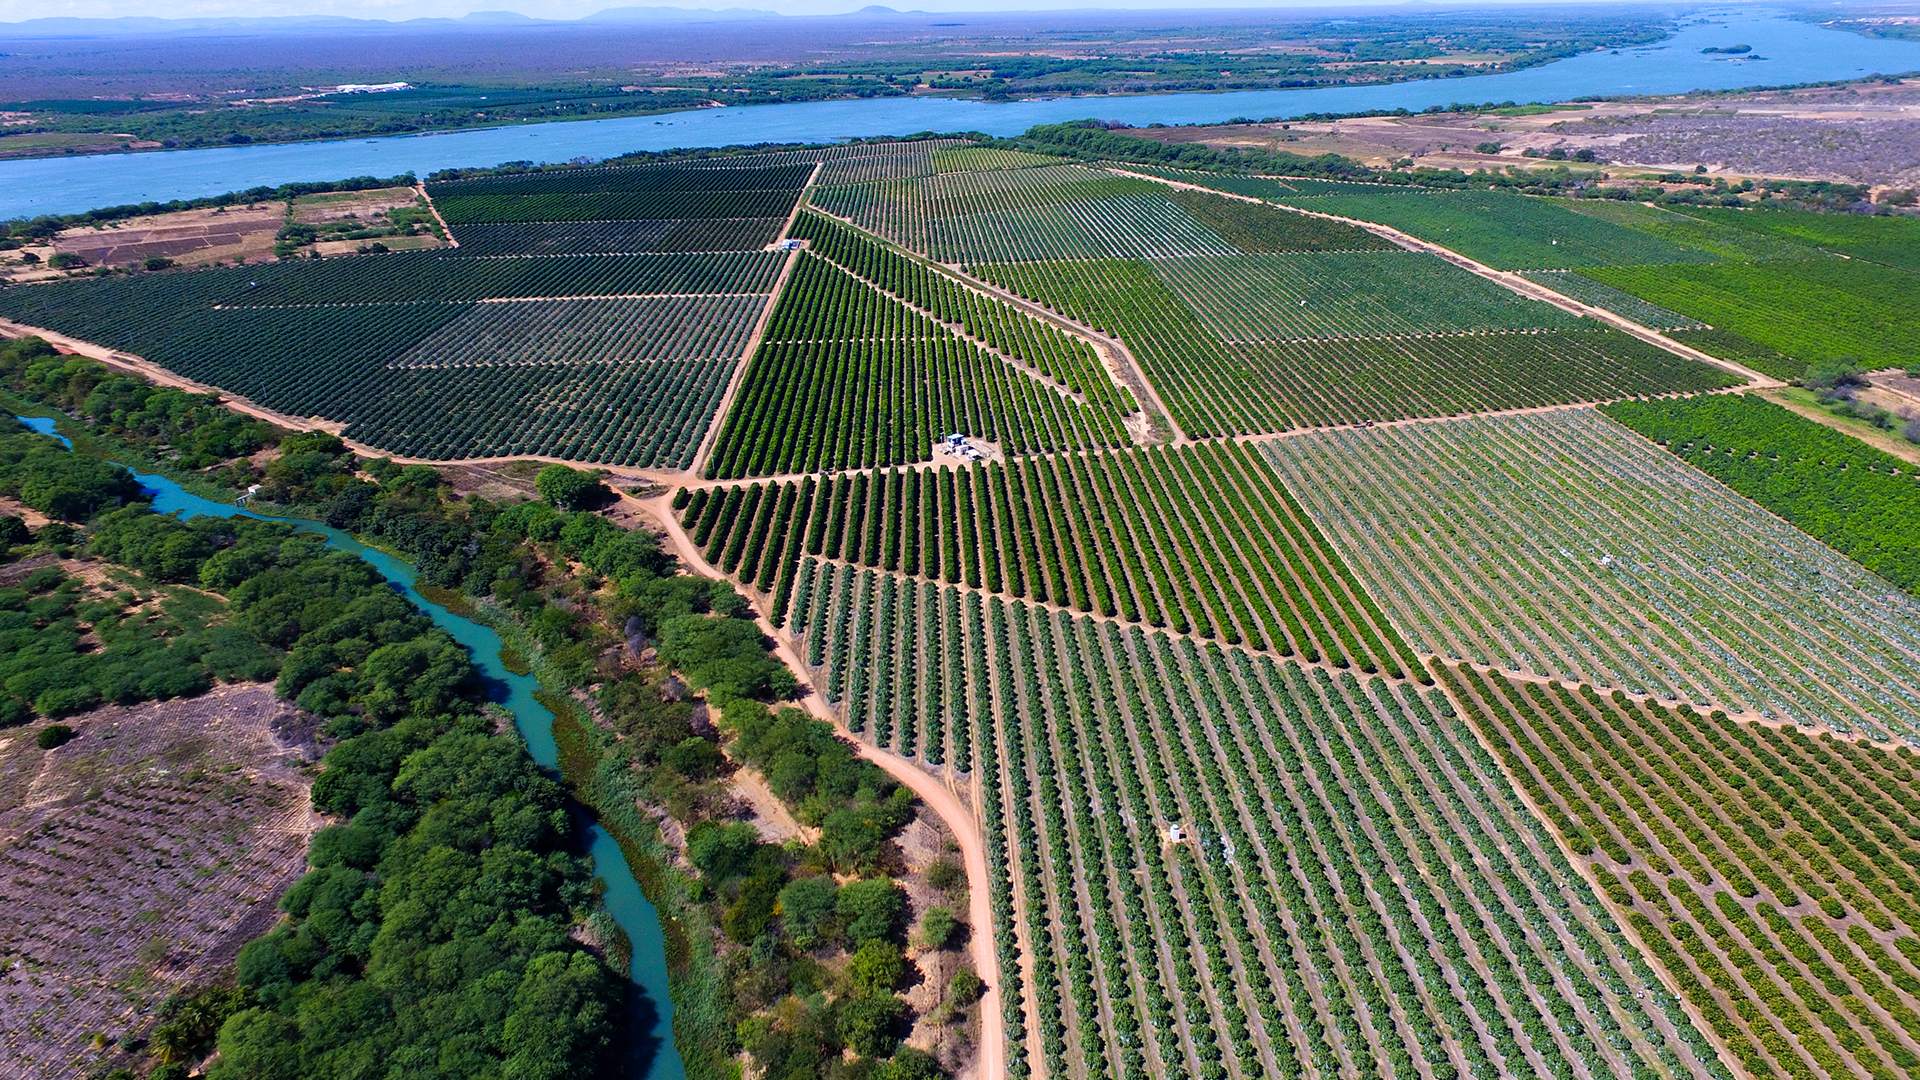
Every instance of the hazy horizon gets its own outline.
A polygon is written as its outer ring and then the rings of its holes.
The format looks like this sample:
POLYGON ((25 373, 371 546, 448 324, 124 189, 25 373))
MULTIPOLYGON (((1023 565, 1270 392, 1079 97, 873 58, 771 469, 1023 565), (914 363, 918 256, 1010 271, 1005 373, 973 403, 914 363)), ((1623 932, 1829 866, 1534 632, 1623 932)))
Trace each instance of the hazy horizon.
MULTIPOLYGON (((857 0, 742 0, 738 2, 684 3, 612 0, 503 0, 494 4, 469 0, 327 0, 296 2, 244 0, 186 0, 157 15, 151 7, 126 0, 0 0, 0 25, 59 18, 109 19, 122 18, 160 18, 169 20, 336 17, 402 22, 422 18, 462 18, 475 13, 511 13, 534 19, 574 20, 614 7, 652 7, 713 11, 749 9, 789 16, 849 15, 868 5, 857 0)), ((1566 6, 1648 6, 1635 0, 1474 0, 1462 3, 1434 3, 1427 0, 1259 0, 1047 0, 1043 9, 1024 8, 1001 0, 899 0, 886 6, 900 10, 933 13, 1037 13, 1044 10, 1372 9, 1531 8, 1566 6)), ((1719 6, 1742 8, 1767 5, 1737 2, 1719 6)))

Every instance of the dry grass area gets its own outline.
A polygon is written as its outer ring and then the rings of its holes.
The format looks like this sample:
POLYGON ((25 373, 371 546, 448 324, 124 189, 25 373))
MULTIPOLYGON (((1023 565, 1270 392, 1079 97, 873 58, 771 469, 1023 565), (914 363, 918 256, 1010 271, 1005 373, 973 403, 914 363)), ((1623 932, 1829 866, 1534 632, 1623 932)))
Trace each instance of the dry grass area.
POLYGON ((964 874, 957 883, 941 889, 929 882, 929 870, 940 861, 956 866, 961 862, 960 845, 939 817, 923 803, 916 806, 915 815, 890 845, 900 864, 892 870, 908 896, 909 919, 916 932, 929 908, 944 905, 962 922, 944 948, 931 950, 915 939, 909 953, 908 987, 901 992, 917 1018, 905 1042, 936 1055, 958 1077, 972 1077, 977 1062, 972 1041, 978 1037, 974 1006, 957 1015, 940 1007, 955 974, 970 966, 970 927, 965 925, 969 901, 964 874))
POLYGON ((334 192, 302 196, 295 200, 292 209, 293 219, 298 222, 313 224, 351 220, 369 220, 385 215, 388 210, 415 205, 419 193, 411 187, 399 186, 359 191, 334 192))
POLYGON ((1419 165, 1441 168, 1557 167, 1563 163, 1522 158, 1525 150, 1592 150, 1617 173, 1687 171, 1706 163, 1710 174, 1730 177, 1770 177, 1880 184, 1913 183, 1920 173, 1910 149, 1920 138, 1920 79, 1893 84, 1873 83, 1819 89, 1637 99, 1521 116, 1458 113, 1353 119, 1327 123, 1294 122, 1135 130, 1128 133, 1162 141, 1289 151, 1301 154, 1339 153, 1378 167, 1411 156, 1419 165), (1502 145, 1499 154, 1480 154, 1474 147, 1492 141, 1502 145))
POLYGON ((314 822, 308 803, 309 766, 316 757, 306 719, 264 684, 221 687, 197 699, 101 709, 65 721, 78 735, 56 751, 38 749, 39 724, 0 732, 0 1080, 67 1075, 122 1051, 94 1049, 96 1034, 112 1040, 147 1030, 154 1007, 174 990, 208 981, 277 918, 276 899, 300 875, 314 822))

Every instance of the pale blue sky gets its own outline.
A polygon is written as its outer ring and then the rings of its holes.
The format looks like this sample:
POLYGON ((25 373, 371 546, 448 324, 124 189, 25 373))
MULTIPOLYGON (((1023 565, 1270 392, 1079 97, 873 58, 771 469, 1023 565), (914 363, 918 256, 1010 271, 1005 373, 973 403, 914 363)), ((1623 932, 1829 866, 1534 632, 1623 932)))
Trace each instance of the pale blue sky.
MULTIPOLYGON (((833 14, 856 10, 872 0, 721 0, 717 2, 672 4, 672 0, 177 0, 160 6, 145 0, 0 0, 0 23, 56 16, 98 18, 129 16, 180 18, 328 15, 397 20, 421 17, 458 17, 475 10, 508 10, 535 17, 569 19, 614 6, 742 7, 798 15, 833 14)), ((1384 7, 1405 6, 1405 0, 1313 0, 1309 2, 1209 0, 1049 0, 1030 6, 999 0, 877 0, 900 10, 944 11, 1091 8, 1167 9, 1184 8, 1384 7)))

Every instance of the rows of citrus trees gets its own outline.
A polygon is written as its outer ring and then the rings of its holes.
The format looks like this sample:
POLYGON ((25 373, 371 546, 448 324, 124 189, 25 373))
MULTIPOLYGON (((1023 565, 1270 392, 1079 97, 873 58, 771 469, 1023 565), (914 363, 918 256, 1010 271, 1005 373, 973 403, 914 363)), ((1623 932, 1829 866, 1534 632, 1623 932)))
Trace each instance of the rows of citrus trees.
POLYGON ((1914 753, 1748 722, 1593 691, 1508 682, 1462 667, 1441 673, 1505 764, 1577 857, 1589 862, 1604 889, 1748 1074, 1759 1077, 1901 1076, 1920 1068, 1920 850, 1920 806, 1914 753))
POLYGON ((1596 411, 1570 410, 1525 416, 1487 417, 1383 429, 1314 432, 1267 443, 1263 449, 1369 590, 1424 649, 1445 658, 1579 682, 1876 734, 1920 732, 1920 602, 1596 411))
POLYGON ((1318 662, 1425 677, 1420 665, 1295 501, 1250 450, 1230 442, 1182 448, 1031 458, 977 468, 900 471, 682 492, 682 522, 713 563, 773 596, 775 611, 784 609, 803 556, 817 556, 1026 598, 1318 662))
POLYGON ((850 727, 883 747, 973 772, 979 781, 1014 1075, 1269 1077, 1365 1077, 1727 1075, 1645 964, 1619 947, 1618 928, 1501 778, 1498 766, 1437 693, 1302 668, 1261 655, 809 558, 785 614, 850 727))
POLYGON ((993 442, 1012 454, 1130 442, 1119 415, 1095 401, 1083 404, 1063 388, 1035 378, 819 256, 804 251, 774 310, 764 341, 751 360, 706 468, 709 476, 726 478, 929 461, 935 442, 954 432, 993 442))
POLYGON ((215 301, 228 306, 272 306, 385 304, 471 301, 504 298, 546 298, 656 294, 764 294, 770 292, 784 257, 776 253, 752 252, 585 255, 568 257, 466 258, 449 249, 317 261, 299 260, 264 266, 200 272, 217 274, 231 284, 231 292, 215 301))
POLYGON ((1911 464, 1762 398, 1742 394, 1671 400, 1622 402, 1603 409, 1607 414, 1654 440, 1685 460, 1909 592, 1920 593, 1920 538, 1913 526, 1920 518, 1920 487, 1911 464))
POLYGON ((1295 426, 1462 413, 1719 388, 1738 381, 1718 369, 1682 358, 1638 339, 1566 316, 1542 303, 1491 299, 1484 281, 1433 260, 1426 266, 1439 276, 1419 287, 1411 279, 1398 291, 1380 285, 1364 293, 1338 276, 1348 267, 1419 265, 1411 255, 1356 253, 1319 256, 1244 256, 1237 260, 1084 260, 973 265, 969 271, 1084 324, 1120 337, 1143 366, 1183 431, 1194 437, 1279 431, 1295 426), (1314 302, 1277 304, 1252 272, 1237 283, 1228 269, 1242 264, 1283 265, 1304 258, 1324 267, 1326 281, 1314 285, 1303 272, 1290 273, 1294 291, 1312 291, 1333 305, 1315 315, 1314 302), (1493 328, 1510 315, 1513 326, 1568 327, 1551 333, 1408 334, 1392 312, 1399 305, 1456 314, 1452 326, 1493 328), (1191 306, 1167 285, 1171 279, 1193 294, 1191 306), (1332 340, 1277 341, 1303 332, 1332 340), (1223 334, 1250 339, 1230 343, 1223 334))
POLYGON ((502 223, 663 219, 785 217, 815 169, 805 162, 752 166, 719 167, 691 164, 670 164, 514 173, 435 182, 427 189, 437 211, 458 236, 458 226, 471 223, 502 223))
POLYGON ((1128 392, 1114 383, 1086 342, 965 285, 923 263, 888 248, 823 215, 805 211, 795 219, 792 235, 809 240, 812 250, 878 288, 1011 359, 1023 363, 1084 399, 1093 398, 1115 413, 1126 414, 1138 408, 1128 392))
POLYGON ((810 201, 822 209, 938 261, 954 263, 1029 259, 1229 255, 1238 250, 1170 199, 1164 185, 1079 166, 1062 166, 946 173, 922 178, 815 189, 810 201))
POLYGON ((520 301, 471 305, 461 317, 441 328, 392 363, 398 368, 428 368, 585 363, 617 364, 670 360, 739 358, 767 297, 747 296, 684 296, 520 301))
POLYGON ((1263 254, 1201 259, 1153 260, 1154 271, 1225 341, 1254 341, 1445 333, 1498 330, 1575 329, 1594 324, 1541 301, 1523 296, 1430 254, 1399 251, 1263 254))
POLYGON ((458 230, 459 246, 450 253, 461 257, 478 258, 517 255, 533 256, 675 252, 754 251, 772 244, 786 224, 786 216, 755 218, 710 218, 601 221, 532 222, 504 224, 463 224, 458 230))
POLYGON ((1914 273, 1857 260, 1817 260, 1708 266, 1620 266, 1585 268, 1580 273, 1679 313, 1738 334, 1808 362, 1846 362, 1866 367, 1903 366, 1920 350, 1920 332, 1912 317, 1912 299, 1920 282, 1914 273))

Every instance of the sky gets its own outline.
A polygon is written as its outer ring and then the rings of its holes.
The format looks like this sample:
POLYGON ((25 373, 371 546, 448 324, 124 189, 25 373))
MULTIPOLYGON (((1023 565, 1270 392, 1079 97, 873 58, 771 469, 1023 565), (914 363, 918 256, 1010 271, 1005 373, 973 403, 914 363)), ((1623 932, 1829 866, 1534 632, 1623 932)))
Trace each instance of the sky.
POLYGON ((1157 0, 1048 0, 1031 6, 1000 0, 723 0, 717 2, 672 4, 670 0, 361 0, 176 0, 160 7, 147 0, 0 0, 0 23, 48 17, 111 18, 129 16, 184 18, 326 15, 395 20, 425 17, 460 17, 472 11, 506 10, 537 18, 572 19, 614 6, 734 7, 774 11, 788 15, 837 14, 855 10, 873 1, 903 10, 942 11, 1091 8, 1175 9, 1179 8, 1372 7, 1393 6, 1405 0, 1157 0))

